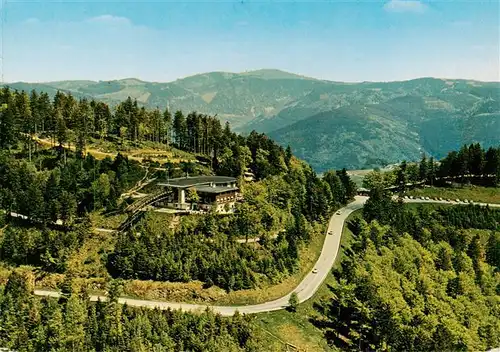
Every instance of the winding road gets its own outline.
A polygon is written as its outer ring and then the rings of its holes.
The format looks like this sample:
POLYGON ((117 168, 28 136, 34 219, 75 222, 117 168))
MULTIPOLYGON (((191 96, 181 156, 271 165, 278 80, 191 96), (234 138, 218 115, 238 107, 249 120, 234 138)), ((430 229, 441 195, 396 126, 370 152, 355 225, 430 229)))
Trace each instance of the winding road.
MULTIPOLYGON (((294 289, 301 303, 311 298, 321 285, 329 273, 338 255, 344 223, 348 216, 354 211, 362 208, 368 197, 364 196, 356 196, 354 201, 338 211, 331 217, 328 227, 328 232, 332 231, 333 235, 326 235, 323 247, 315 266, 316 272, 307 274, 300 284, 294 289)), ((128 298, 120 298, 119 303, 125 303, 130 306, 165 309, 169 308, 190 311, 205 310, 208 306, 215 312, 225 316, 232 316, 236 311, 246 314, 252 314, 280 310, 287 307, 289 298, 291 293, 275 300, 259 304, 242 306, 221 306, 144 300, 128 298)), ((465 203, 459 203, 452 201, 445 201, 414 199, 404 199, 404 203, 429 203, 462 205, 465 203)), ((40 296, 59 297, 60 292, 41 290, 35 290, 35 294, 40 296)), ((90 295, 91 301, 106 300, 106 296, 90 295)), ((500 204, 473 203, 480 205, 494 207, 500 207, 500 204)))

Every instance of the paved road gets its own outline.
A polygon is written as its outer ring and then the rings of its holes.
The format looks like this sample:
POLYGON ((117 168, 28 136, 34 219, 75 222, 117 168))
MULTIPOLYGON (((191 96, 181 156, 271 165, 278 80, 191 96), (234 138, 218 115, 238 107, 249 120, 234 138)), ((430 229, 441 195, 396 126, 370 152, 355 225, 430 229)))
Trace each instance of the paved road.
MULTIPOLYGON (((294 291, 298 294, 299 301, 304 302, 313 296, 329 273, 337 256, 340 246, 340 241, 344 223, 347 217, 354 211, 361 208, 369 197, 357 196, 354 201, 338 211, 341 214, 335 213, 331 218, 328 227, 328 231, 332 231, 334 235, 327 235, 319 258, 315 266, 318 272, 314 274, 312 272, 307 275, 294 291)), ((232 316, 236 311, 247 314, 259 313, 284 309, 288 304, 290 294, 278 299, 260 304, 243 306, 210 306, 214 311, 224 316, 232 316)), ((130 306, 136 306, 165 309, 169 308, 174 309, 180 309, 189 311, 206 309, 208 305, 154 301, 125 298, 120 298, 119 303, 126 303, 130 306)), ((463 203, 430 200, 405 199, 404 202, 411 203, 465 204, 463 203)), ((36 295, 44 296, 59 297, 59 292, 40 290, 35 290, 36 295)), ((97 296, 93 295, 90 300, 107 299, 103 296, 97 296)), ((487 204, 491 207, 500 207, 500 204, 487 204)), ((476 203, 474 204, 487 205, 484 203, 476 203)))
MULTIPOLYGON (((315 293, 329 273, 337 256, 340 245, 340 236, 342 232, 344 222, 349 214, 363 206, 368 197, 356 197, 355 201, 340 210, 340 215, 334 214, 329 222, 328 231, 333 231, 334 235, 327 235, 323 247, 322 251, 315 267, 319 271, 315 274, 309 273, 298 286, 294 291, 298 294, 300 303, 308 300, 315 293)), ((224 316, 232 316, 237 309, 241 313, 250 314, 278 310, 286 308, 291 293, 276 300, 260 304, 243 306, 211 306, 214 312, 219 313, 224 316)), ((126 303, 130 306, 136 306, 165 309, 167 308, 189 310, 204 310, 208 305, 153 301, 124 298, 120 298, 119 303, 126 303)), ((58 292, 39 290, 35 290, 35 294, 43 296, 60 297, 58 292)), ((97 296, 93 295, 90 300, 105 300, 105 296, 97 296)))

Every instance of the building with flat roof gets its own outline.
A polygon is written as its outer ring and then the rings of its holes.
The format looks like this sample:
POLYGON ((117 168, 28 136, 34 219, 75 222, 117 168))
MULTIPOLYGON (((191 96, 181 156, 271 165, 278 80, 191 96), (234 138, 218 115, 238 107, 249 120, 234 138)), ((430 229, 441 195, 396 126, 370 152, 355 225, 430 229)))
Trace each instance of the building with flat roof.
POLYGON ((183 210, 208 210, 215 206, 217 212, 230 211, 234 210, 235 202, 240 199, 240 196, 236 178, 223 176, 197 176, 195 177, 187 177, 170 179, 166 182, 160 182, 157 186, 164 187, 165 191, 172 191, 169 196, 162 203, 165 207, 183 210), (196 194, 197 197, 192 196, 196 194))

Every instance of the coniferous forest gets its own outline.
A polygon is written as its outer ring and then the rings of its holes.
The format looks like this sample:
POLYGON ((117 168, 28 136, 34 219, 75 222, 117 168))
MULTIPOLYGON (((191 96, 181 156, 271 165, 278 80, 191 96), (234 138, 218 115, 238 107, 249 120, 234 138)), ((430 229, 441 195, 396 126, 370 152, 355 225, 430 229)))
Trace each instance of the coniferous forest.
POLYGON ((179 282, 202 281, 205 287, 217 286, 229 292, 275 284, 299 270, 300 250, 323 232, 330 213, 353 198, 357 189, 345 170, 327 172, 321 178, 305 163, 293 157, 290 148, 284 149, 264 135, 253 132, 246 137, 233 133, 227 123, 223 128, 217 118, 192 113, 146 110, 129 98, 113 109, 100 102, 74 99, 70 94, 57 93, 52 101, 46 93, 12 91, 5 87, 1 92, 0 157, 0 207, 3 211, 0 256, 4 268, 12 272, 1 295, 0 342, 19 351, 70 350, 120 351, 124 350, 193 351, 252 350, 251 325, 242 317, 223 319, 208 312, 200 316, 187 313, 150 311, 117 305, 119 290, 110 278, 179 282), (185 217, 176 228, 155 227, 151 215, 146 215, 132 230, 114 234, 112 248, 99 254, 105 273, 104 277, 110 284, 110 302, 90 303, 86 297, 86 289, 80 285, 73 289, 72 279, 80 276, 71 264, 80 249, 95 236, 89 216, 92 212, 120 212, 128 203, 120 196, 146 175, 149 165, 118 153, 115 157, 97 158, 86 151, 101 141, 140 148, 142 143, 154 143, 161 148, 189 153, 204 162, 172 161, 160 166, 168 170, 170 175, 207 173, 239 177, 249 170, 255 177, 255 182, 239 184, 245 198, 232 215, 222 217, 212 214, 185 217), (40 275, 55 273, 66 277, 58 287, 66 295, 59 301, 35 298, 31 293, 40 275), (239 243, 235 239, 260 237, 258 248, 239 243), (22 215, 27 221, 19 219, 16 214, 22 215), (40 144, 50 140, 50 146, 40 144))
POLYGON ((430 0, 324 1, 148 1, 26 0, 0 0, 0 352, 500 352, 500 130, 499 19, 500 1, 434 1, 430 0))
POLYGON ((335 282, 330 288, 336 299, 322 301, 316 306, 321 317, 314 323, 325 330, 325 335, 330 343, 348 350, 448 351, 484 351, 500 345, 500 227, 500 211, 475 205, 446 207, 434 209, 421 206, 417 209, 408 209, 379 189, 375 189, 363 210, 362 216, 348 223, 354 235, 354 240, 340 267, 334 271, 335 282))
POLYGON ((144 168, 138 163, 119 154, 113 159, 96 160, 91 154, 83 155, 89 138, 125 138, 132 141, 151 140, 168 146, 172 144, 181 150, 206 155, 215 174, 239 177, 247 170, 251 170, 259 182, 243 186, 247 199, 230 218, 220 219, 210 215, 199 221, 184 221, 176 231, 165 228, 161 234, 148 228, 147 219, 141 222, 135 231, 117 234, 115 249, 104 258, 109 274, 116 278, 187 282, 198 279, 208 286, 216 285, 229 291, 257 287, 262 282, 272 283, 297 270, 300 248, 316 235, 330 212, 348 201, 355 195, 355 187, 345 170, 328 172, 320 180, 309 166, 293 157, 289 148, 285 150, 262 134, 252 133, 247 137, 236 135, 227 125, 222 129, 217 119, 192 113, 185 118, 178 110, 172 119, 169 112, 147 111, 128 99, 117 106, 113 114, 102 102, 75 101, 72 95, 56 94, 52 103, 45 94, 14 92, 4 88, 2 119, 12 122, 8 131, 0 174, 1 183, 0 204, 7 213, 19 213, 42 225, 42 229, 8 228, 2 238, 0 258, 13 265, 30 264, 52 272, 64 273, 71 255, 90 235, 91 229, 79 223, 86 223, 85 214, 99 209, 116 210, 120 195, 144 175, 144 168), (260 250, 243 247, 234 241, 236 237, 262 237, 260 250), (54 140, 54 148, 38 150, 32 137, 36 133, 54 140), (60 220, 68 227, 64 230, 45 229, 44 224, 60 220), (77 147, 74 153, 62 147, 70 143, 69 135, 73 135, 77 147), (268 235, 281 232, 275 240, 268 235))
MULTIPOLYGON (((301 250, 321 235, 332 212, 349 202, 357 191, 346 170, 328 171, 319 178, 310 166, 294 157, 290 148, 283 148, 264 135, 252 131, 248 136, 237 135, 216 118, 199 114, 145 109, 129 98, 112 108, 101 102, 75 98, 59 91, 52 100, 46 93, 13 91, 3 87, 0 96, 0 207, 1 211, 0 259, 4 276, 0 293, 0 344, 18 351, 221 351, 258 351, 253 323, 246 317, 223 318, 210 312, 199 314, 131 308, 117 303, 126 280, 147 280, 187 283, 198 280, 207 289, 215 286, 227 292, 259 288, 276 284, 299 271, 301 250), (237 205, 235 213, 223 217, 211 212, 201 216, 185 216, 176 227, 158 226, 152 213, 148 213, 129 231, 113 233, 110 248, 99 252, 100 271, 80 273, 72 267, 78 252, 95 237, 90 216, 93 212, 120 213, 129 201, 121 196, 147 175, 152 164, 138 161, 119 152, 113 157, 98 157, 87 151, 98 143, 137 149, 147 142, 157 147, 191 156, 193 161, 171 161, 159 166, 168 171, 159 177, 188 174, 213 174, 237 177, 245 201, 237 205), (56 274, 64 278, 58 285, 64 296, 58 300, 36 298, 32 292, 40 276, 56 274), (74 280, 97 278, 107 281, 108 302, 89 302, 89 289, 74 280), (258 237, 258 245, 250 246, 236 241, 258 237), (244 172, 252 172, 256 182, 242 182, 244 172)), ((384 188, 415 183, 470 182, 488 186, 499 183, 500 153, 496 148, 483 149, 477 143, 451 153, 439 162, 424 157, 418 164, 402 163, 392 175, 370 175, 365 182, 373 187, 361 217, 348 223, 354 239, 339 268, 334 271, 335 284, 330 288, 336 299, 320 301, 316 306, 320 316, 314 323, 324 329, 326 339, 333 345, 350 350, 483 350, 500 345, 500 211, 486 207, 472 206, 410 209, 393 200, 384 188)))
POLYGON ((33 277, 23 272, 14 272, 10 277, 4 289, 0 291, 0 343, 2 347, 20 351, 201 351, 254 351, 253 330, 248 318, 237 314, 230 318, 223 318, 208 311, 198 314, 194 314, 168 310, 164 311, 133 308, 118 303, 121 287, 119 282, 111 282, 109 289, 108 301, 104 302, 90 302, 86 292, 74 291, 70 280, 65 282, 64 295, 58 300, 33 297, 33 277))
POLYGON ((380 187, 386 187, 397 186, 404 192, 407 184, 424 184, 434 186, 446 186, 447 182, 464 183, 490 187, 500 185, 500 147, 489 147, 486 151, 479 143, 462 146, 459 151, 450 151, 442 160, 437 161, 432 157, 423 156, 419 162, 411 163, 404 161, 400 164, 393 171, 382 173, 378 170, 374 170, 367 175, 363 181, 364 186, 369 189, 380 187))

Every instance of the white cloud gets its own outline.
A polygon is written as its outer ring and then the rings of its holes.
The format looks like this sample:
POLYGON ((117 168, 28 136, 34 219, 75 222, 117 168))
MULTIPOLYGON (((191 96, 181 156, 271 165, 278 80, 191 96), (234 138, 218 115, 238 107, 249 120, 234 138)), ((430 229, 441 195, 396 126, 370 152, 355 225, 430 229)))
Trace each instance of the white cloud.
POLYGON ((130 25, 131 21, 127 18, 123 17, 110 15, 106 14, 107 15, 102 15, 90 18, 87 20, 88 22, 99 23, 107 24, 122 25, 130 25))
POLYGON ((422 13, 427 9, 427 5, 420 1, 416 0, 389 0, 384 6, 384 10, 391 12, 405 12, 422 13))

